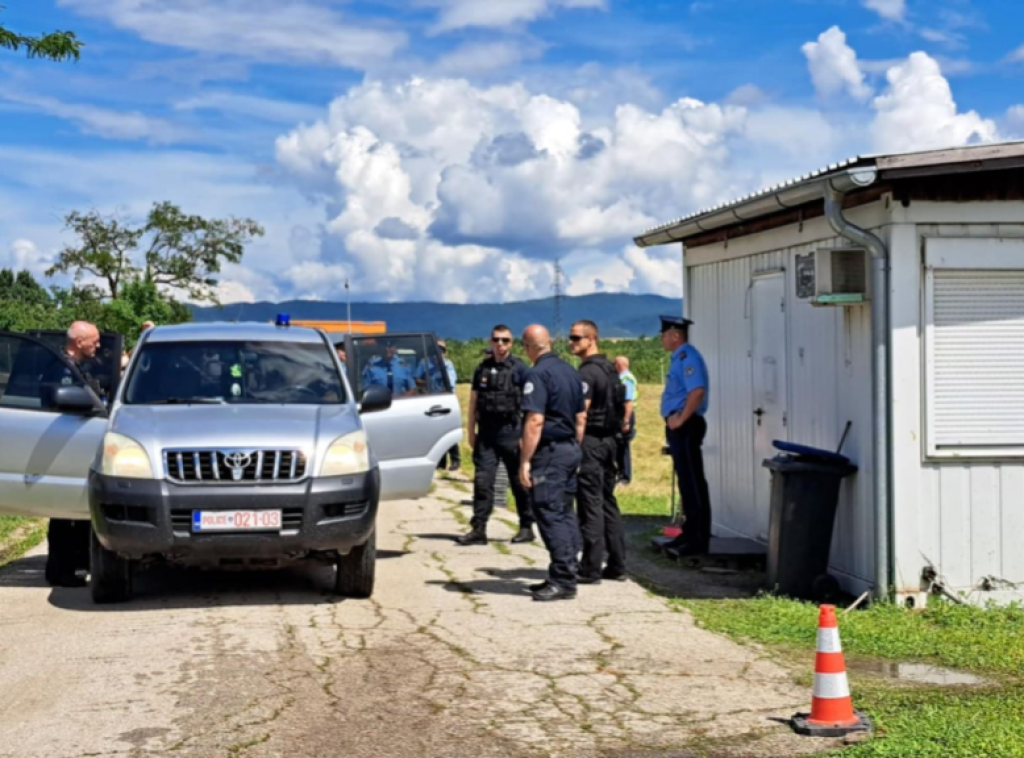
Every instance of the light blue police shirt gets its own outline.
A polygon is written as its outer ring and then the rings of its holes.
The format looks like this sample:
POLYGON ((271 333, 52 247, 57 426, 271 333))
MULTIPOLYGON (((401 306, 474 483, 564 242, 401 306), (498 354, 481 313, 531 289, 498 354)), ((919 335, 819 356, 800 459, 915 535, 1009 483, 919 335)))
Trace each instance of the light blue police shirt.
POLYGON ((362 373, 363 387, 375 385, 389 387, 394 395, 400 395, 416 389, 416 385, 412 372, 395 356, 391 361, 391 382, 389 382, 387 363, 382 358, 367 365, 362 373))
MULTIPOLYGON (((423 380, 429 376, 429 381, 432 391, 444 391, 444 386, 440 379, 440 373, 433 361, 424 360, 418 365, 415 375, 415 380, 423 380)), ((445 359, 444 364, 451 388, 454 390, 457 382, 457 375, 455 367, 453 363, 450 359, 445 359)))
POLYGON ((684 408, 689 393, 698 388, 704 388, 705 392, 701 406, 697 409, 697 414, 703 416, 708 410, 710 393, 708 373, 704 359, 698 350, 690 344, 685 344, 673 351, 661 403, 661 414, 664 419, 684 408))

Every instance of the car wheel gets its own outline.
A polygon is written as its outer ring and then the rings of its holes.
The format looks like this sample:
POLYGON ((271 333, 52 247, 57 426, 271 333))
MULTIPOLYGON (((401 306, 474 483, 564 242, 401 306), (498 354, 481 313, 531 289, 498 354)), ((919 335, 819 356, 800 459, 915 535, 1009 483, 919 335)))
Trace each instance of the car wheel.
POLYGON ((123 602, 131 598, 132 592, 132 562, 103 547, 92 531, 90 549, 90 588, 93 602, 99 604, 123 602))
POLYGON ((356 598, 368 598, 372 596, 375 579, 376 551, 376 534, 374 530, 364 544, 352 549, 348 555, 339 555, 336 562, 335 592, 341 596, 356 598))

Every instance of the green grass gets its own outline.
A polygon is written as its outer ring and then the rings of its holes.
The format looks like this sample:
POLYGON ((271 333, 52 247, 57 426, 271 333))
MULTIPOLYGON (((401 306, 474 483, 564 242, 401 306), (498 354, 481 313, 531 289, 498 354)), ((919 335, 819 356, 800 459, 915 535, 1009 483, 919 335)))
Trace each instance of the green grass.
POLYGON ((630 492, 628 487, 619 486, 616 491, 616 498, 621 512, 625 515, 660 516, 668 517, 670 513, 670 500, 668 495, 662 496, 630 492))
MULTIPOLYGON (((850 676, 855 706, 871 714, 879 735, 873 740, 844 750, 843 755, 866 756, 1024 756, 1024 613, 1020 607, 982 609, 934 601, 927 609, 911 612, 887 603, 839 615, 841 640, 848 659, 865 658, 923 662, 977 673, 990 679, 990 685, 967 688, 950 688, 914 685, 852 672, 850 676)), ((802 681, 809 684, 810 664, 815 646, 818 611, 817 605, 767 596, 741 600, 670 600, 672 604, 690 610, 703 628, 765 645, 780 658, 799 661, 802 681)))
POLYGON ((46 530, 46 521, 42 520, 0 515, 0 567, 17 559, 30 549, 38 544, 45 538, 46 530))

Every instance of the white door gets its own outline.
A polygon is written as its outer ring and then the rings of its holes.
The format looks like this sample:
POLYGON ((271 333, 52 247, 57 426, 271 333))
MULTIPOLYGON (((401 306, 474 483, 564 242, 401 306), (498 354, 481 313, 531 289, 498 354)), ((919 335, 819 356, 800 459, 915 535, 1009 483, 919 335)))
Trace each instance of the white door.
POLYGON ((755 276, 752 285, 752 351, 754 435, 755 500, 759 539, 767 539, 770 508, 770 472, 761 465, 765 459, 773 457, 778 452, 772 445, 774 440, 787 440, 787 360, 785 294, 785 280, 782 271, 755 276))
POLYGON ((417 498, 427 495, 439 460, 449 448, 462 439, 462 420, 458 399, 449 383, 442 356, 433 333, 405 333, 347 337, 347 366, 349 378, 358 399, 369 385, 378 384, 389 387, 393 394, 392 406, 386 411, 368 414, 362 417, 370 445, 379 462, 381 474, 381 500, 417 498))
POLYGON ((64 413, 53 406, 54 377, 62 366, 68 366, 73 376, 60 383, 85 387, 76 369, 43 343, 23 335, 0 332, 0 513, 25 516, 88 520, 87 480, 89 468, 96 455, 107 427, 106 413, 97 397, 93 412, 64 413))

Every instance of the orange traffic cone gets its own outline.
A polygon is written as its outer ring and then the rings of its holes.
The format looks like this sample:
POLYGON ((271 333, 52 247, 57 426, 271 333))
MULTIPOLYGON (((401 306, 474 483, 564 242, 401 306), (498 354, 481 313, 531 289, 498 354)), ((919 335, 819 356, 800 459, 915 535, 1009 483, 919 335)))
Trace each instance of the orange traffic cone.
POLYGON ((824 737, 838 737, 854 732, 871 731, 871 722, 865 714, 854 711, 841 646, 835 609, 833 605, 821 605, 820 610, 811 714, 797 713, 791 721, 795 731, 801 734, 824 737))

